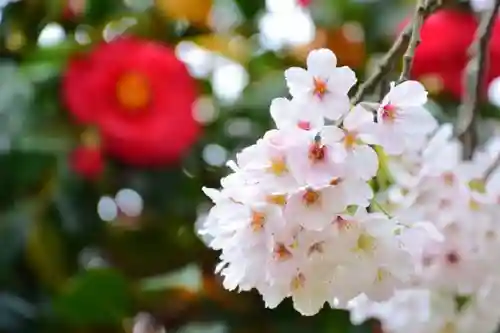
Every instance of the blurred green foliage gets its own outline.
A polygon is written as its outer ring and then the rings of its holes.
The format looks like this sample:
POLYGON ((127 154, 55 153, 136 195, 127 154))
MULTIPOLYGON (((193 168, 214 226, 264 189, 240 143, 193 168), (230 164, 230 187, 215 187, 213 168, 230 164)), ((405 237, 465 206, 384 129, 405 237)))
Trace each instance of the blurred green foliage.
MULTIPOLYGON (((229 293, 223 290, 220 281, 213 275, 217 254, 207 249, 195 232, 195 222, 210 204, 201 191, 201 186, 218 187, 219 178, 227 172, 221 163, 212 163, 206 158, 207 145, 216 144, 231 158, 236 150, 253 142, 271 125, 267 108, 272 98, 286 94, 283 73, 284 68, 303 62, 299 46, 277 50, 265 49, 258 43, 259 19, 266 10, 266 0, 238 0, 214 1, 212 7, 235 4, 233 15, 242 18, 222 33, 209 24, 190 24, 189 19, 169 16, 151 2, 111 0, 22 0, 4 4, 0 25, 0 245, 0 333, 49 332, 132 332, 126 320, 141 312, 149 312, 170 332, 211 332, 208 325, 196 331, 191 324, 220 324, 212 332, 299 332, 359 333, 371 331, 371 322, 359 327, 351 327, 347 312, 327 309, 313 318, 300 317, 287 301, 276 310, 266 310, 258 295, 229 293), (104 179, 98 183, 88 183, 69 170, 67 157, 70 150, 78 144, 79 129, 71 121, 60 100, 60 80, 69 55, 86 50, 102 39, 109 23, 125 17, 137 19, 127 32, 175 45, 183 41, 197 41, 200 36, 215 38, 229 35, 228 43, 199 43, 210 52, 231 58, 229 45, 235 36, 245 45, 236 56, 248 77, 248 83, 238 98, 229 102, 220 98, 210 75, 199 77, 201 96, 209 103, 214 115, 205 125, 203 136, 185 159, 177 164, 152 170, 132 168, 110 159, 104 179), (145 206, 137 228, 128 229, 126 221, 103 222, 97 213, 97 204, 103 195, 113 195, 121 188, 132 188, 142 195, 145 206), (40 46, 40 37, 49 24, 55 24, 64 30, 64 37, 55 45, 40 46), (67 12, 70 1, 82 10, 67 12)), ((387 49, 391 42, 396 24, 408 13, 410 1, 382 0, 376 1, 312 0, 310 11, 317 28, 326 31, 327 36, 353 22, 361 33, 361 54, 349 52, 339 60, 344 63, 358 62, 356 69, 361 79, 375 56, 387 49)), ((187 18, 209 0, 194 0, 185 13, 187 18)), ((342 44, 332 36, 326 46, 342 52, 342 44)), ((435 113, 447 117, 447 111, 436 105, 435 113)))

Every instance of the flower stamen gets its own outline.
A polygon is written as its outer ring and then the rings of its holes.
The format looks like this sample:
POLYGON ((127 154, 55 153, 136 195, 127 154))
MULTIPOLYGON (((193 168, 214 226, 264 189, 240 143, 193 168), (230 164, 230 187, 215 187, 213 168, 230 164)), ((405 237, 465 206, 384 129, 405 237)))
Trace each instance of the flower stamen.
POLYGON ((252 211, 251 222, 251 227, 254 232, 256 232, 261 231, 264 227, 265 222, 266 220, 266 216, 264 213, 260 212, 252 211))
POLYGON ((301 273, 298 273, 292 280, 290 286, 292 291, 295 291, 299 289, 303 288, 306 280, 305 276, 301 273))
POLYGON ((308 156, 309 160, 315 163, 323 161, 326 157, 326 153, 327 151, 326 146, 322 145, 321 143, 316 141, 311 145, 309 149, 308 156))
POLYGON ((388 103, 382 107, 382 112, 381 116, 383 121, 386 122, 390 122, 390 123, 394 122, 397 117, 397 107, 392 104, 388 103))
POLYGON ((319 192, 315 191, 311 189, 307 189, 302 196, 303 201, 306 206, 311 206, 316 204, 319 203, 321 197, 319 192))
POLYGON ((151 102, 152 94, 150 84, 146 76, 140 73, 130 72, 122 75, 118 80, 116 86, 116 97, 120 105, 127 111, 135 112, 146 107, 151 102))
POLYGON ((279 261, 284 261, 289 259, 292 257, 292 253, 288 250, 284 244, 280 243, 279 243, 275 245, 273 253, 274 253, 274 258, 279 261))
POLYGON ((327 86, 327 82, 319 78, 314 78, 313 81, 314 87, 313 94, 321 99, 325 96, 324 95, 328 92, 327 86))

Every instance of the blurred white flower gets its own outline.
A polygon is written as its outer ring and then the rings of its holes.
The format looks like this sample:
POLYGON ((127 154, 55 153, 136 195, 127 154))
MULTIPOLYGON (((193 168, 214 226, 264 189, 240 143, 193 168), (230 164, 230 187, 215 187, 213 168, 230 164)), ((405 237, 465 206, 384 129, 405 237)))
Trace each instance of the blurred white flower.
POLYGON ((487 11, 492 9, 494 5, 494 0, 470 0, 470 3, 474 11, 479 12, 487 11))
POLYGON ((104 196, 100 198, 100 199, 97 206, 97 209, 99 217, 104 221, 109 222, 114 221, 118 216, 118 207, 115 202, 114 199, 108 196, 104 196))
POLYGON ((132 217, 137 217, 141 215, 143 208, 143 200, 141 196, 135 191, 131 189, 122 189, 115 195, 115 200, 116 204, 121 212, 127 216, 132 217))
POLYGON ((114 197, 106 196, 101 197, 97 206, 98 215, 103 221, 112 222, 122 216, 126 218, 135 218, 140 216, 142 212, 144 203, 142 197, 135 191, 131 189, 120 189, 114 197))

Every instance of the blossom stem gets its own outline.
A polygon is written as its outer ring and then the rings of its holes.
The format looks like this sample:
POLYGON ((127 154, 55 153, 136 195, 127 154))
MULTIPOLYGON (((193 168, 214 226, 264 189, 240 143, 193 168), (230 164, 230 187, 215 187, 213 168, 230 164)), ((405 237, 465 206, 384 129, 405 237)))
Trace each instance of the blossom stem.
POLYGON ((465 91, 455 131, 463 145, 463 159, 470 160, 478 143, 478 135, 476 127, 480 111, 478 107, 484 84, 484 76, 488 60, 488 45, 492 34, 492 30, 500 5, 500 0, 495 0, 494 5, 492 9, 482 14, 480 24, 476 32, 476 36, 470 48, 471 57, 465 71, 464 80, 465 91))
MULTIPOLYGON (((367 93, 373 91, 382 80, 385 77, 390 73, 398 56, 410 45, 415 27, 416 25, 419 31, 422 23, 428 15, 441 5, 441 0, 419 0, 416 11, 419 15, 414 18, 412 22, 410 22, 400 34, 395 42, 386 54, 385 54, 375 70, 372 74, 364 83, 360 85, 354 97, 352 98, 351 102, 354 106, 363 99, 367 93), (417 17, 418 19, 418 25, 414 24, 417 17)), ((409 73, 415 49, 418 42, 419 32, 417 35, 415 45, 409 52, 407 49, 407 55, 410 60, 406 70, 409 73)), ((404 74, 405 78, 408 74, 408 73, 404 74)))
POLYGON ((485 172, 483 178, 484 182, 488 181, 488 180, 493 173, 500 167, 500 154, 498 154, 496 158, 493 162, 488 168, 485 172))
POLYGON ((389 218, 392 218, 392 214, 391 216, 389 213, 377 200, 373 199, 372 202, 372 206, 376 207, 376 209, 383 213, 385 215, 389 218))

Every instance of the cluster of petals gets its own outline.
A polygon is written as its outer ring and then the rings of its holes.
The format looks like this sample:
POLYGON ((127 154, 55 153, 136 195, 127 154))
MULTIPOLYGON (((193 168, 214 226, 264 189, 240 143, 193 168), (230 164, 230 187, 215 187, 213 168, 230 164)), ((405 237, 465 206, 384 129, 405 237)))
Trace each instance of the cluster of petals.
POLYGON ((388 300, 396 290, 410 286, 416 273, 415 243, 424 243, 440 236, 425 220, 404 224, 382 212, 374 211, 372 181, 379 171, 380 161, 379 154, 395 155, 414 148, 417 142, 421 142, 437 127, 437 123, 424 107, 428 94, 419 82, 409 81, 393 86, 381 103, 368 108, 362 104, 352 106, 347 95, 356 82, 355 73, 347 67, 338 67, 335 55, 329 49, 312 50, 307 60, 307 68, 290 68, 284 72, 291 98, 277 98, 271 103, 270 113, 276 125, 253 145, 242 150, 228 165, 232 172, 221 180, 221 190, 204 188, 206 194, 214 204, 199 232, 208 240, 211 248, 220 251, 220 263, 216 270, 223 278, 224 287, 230 290, 247 291, 255 289, 261 294, 267 307, 274 308, 286 298, 292 298, 295 309, 305 315, 314 315, 327 303, 333 307, 345 308, 352 299, 362 296, 378 301, 388 300))
POLYGON ((500 259, 500 170, 495 168, 500 150, 500 137, 494 137, 476 152, 472 160, 464 161, 461 156, 462 146, 453 136, 453 127, 449 124, 444 124, 427 139, 420 148, 389 159, 387 168, 393 182, 387 191, 378 194, 379 202, 383 202, 386 210, 403 224, 422 220, 430 221, 442 237, 440 241, 429 239, 413 244, 414 248, 419 247, 420 251, 412 253, 417 256, 417 271, 412 289, 398 291, 392 299, 382 304, 361 298, 350 303, 354 321, 375 317, 380 318, 387 333, 411 332, 477 332, 492 333, 500 320, 500 311, 496 305, 500 299, 500 267, 498 263, 500 259), (421 307, 410 316, 404 312, 410 310, 400 306, 400 302, 416 302, 417 298, 421 307), (434 299, 441 299, 446 305, 436 308, 434 299))

